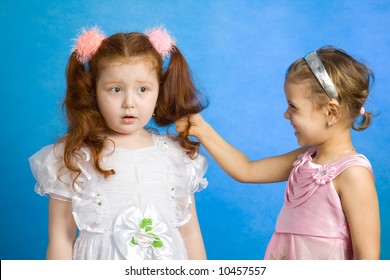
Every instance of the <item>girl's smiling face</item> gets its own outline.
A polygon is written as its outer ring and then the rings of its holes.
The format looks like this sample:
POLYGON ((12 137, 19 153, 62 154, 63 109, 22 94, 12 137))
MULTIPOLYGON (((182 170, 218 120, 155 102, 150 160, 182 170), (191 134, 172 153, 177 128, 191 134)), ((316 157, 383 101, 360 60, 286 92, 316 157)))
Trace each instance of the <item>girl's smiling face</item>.
POLYGON ((284 113, 284 117, 289 120, 295 131, 295 135, 298 141, 298 144, 302 146, 311 145, 318 145, 324 142, 327 136, 327 124, 326 113, 320 109, 319 110, 310 98, 310 94, 315 94, 308 91, 309 87, 306 82, 294 83, 286 80, 284 87, 286 97, 288 105, 286 112, 284 113))
POLYGON ((144 131, 143 129, 152 117, 157 101, 159 89, 159 83, 156 71, 151 61, 144 57, 137 57, 130 60, 122 61, 116 61, 107 63, 104 68, 100 71, 96 86, 97 102, 101 113, 108 127, 112 132, 126 135, 139 133, 144 131))

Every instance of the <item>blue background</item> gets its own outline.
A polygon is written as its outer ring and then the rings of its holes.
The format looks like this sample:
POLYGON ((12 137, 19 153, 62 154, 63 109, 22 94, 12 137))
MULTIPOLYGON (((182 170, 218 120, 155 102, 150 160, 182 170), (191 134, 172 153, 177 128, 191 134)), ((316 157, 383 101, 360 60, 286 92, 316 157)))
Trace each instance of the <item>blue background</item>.
MULTIPOLYGON (((382 229, 382 259, 390 259, 390 186, 389 165, 390 139, 389 135, 390 41, 390 1, 352 1, 346 0, 312 1, 84 1, 77 0, 71 1, 17 1, 3 0, 0 4, 1 61, 0 66, 0 109, 2 157, 0 163, 2 174, 0 193, 1 201, 0 259, 44 259, 47 242, 47 213, 48 199, 36 195, 33 190, 34 182, 28 163, 28 157, 42 147, 55 141, 65 130, 60 106, 65 89, 64 72, 73 39, 81 27, 99 26, 108 34, 124 31, 142 31, 153 25, 164 23, 177 39, 178 45, 188 60, 199 88, 208 96, 211 106, 202 114, 226 139, 253 159, 286 152, 297 147, 292 127, 283 117, 286 104, 283 89, 285 71, 293 61, 324 45, 336 45, 357 58, 369 62, 376 76, 376 81, 365 109, 376 112, 372 126, 363 132, 353 133, 355 147, 370 159, 375 173, 380 205, 382 229)), ((198 214, 209 259, 262 259, 282 204, 285 183, 257 185, 239 183, 229 178, 211 158, 208 173, 209 187, 197 196, 198 214)))

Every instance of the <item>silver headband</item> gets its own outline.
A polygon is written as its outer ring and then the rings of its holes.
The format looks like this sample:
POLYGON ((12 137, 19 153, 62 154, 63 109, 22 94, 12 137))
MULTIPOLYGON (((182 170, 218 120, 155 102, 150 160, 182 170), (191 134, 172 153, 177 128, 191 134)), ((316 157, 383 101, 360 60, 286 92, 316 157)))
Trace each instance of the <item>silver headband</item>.
POLYGON ((313 52, 308 54, 304 59, 322 87, 327 95, 332 99, 340 100, 340 97, 333 83, 324 66, 316 52, 316 51, 313 52))

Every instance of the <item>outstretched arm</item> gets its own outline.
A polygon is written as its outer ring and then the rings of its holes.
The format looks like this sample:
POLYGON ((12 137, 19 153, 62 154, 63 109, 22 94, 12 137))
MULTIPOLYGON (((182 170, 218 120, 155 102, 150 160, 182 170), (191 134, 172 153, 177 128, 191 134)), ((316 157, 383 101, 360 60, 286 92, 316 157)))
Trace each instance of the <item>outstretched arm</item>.
POLYGON ((189 135, 197 137, 211 155, 226 173, 227 173, 237 181, 251 183, 266 183, 283 181, 287 180, 292 168, 292 164, 296 159, 298 155, 306 151, 309 147, 304 147, 285 154, 254 161, 250 160, 240 151, 227 142, 204 120, 200 114, 196 114, 181 119, 175 122, 177 132, 187 131, 189 135))
POLYGON ((72 204, 73 203, 50 198, 49 203, 49 241, 46 258, 49 259, 59 260, 72 259, 73 246, 76 234, 76 226, 72 214, 72 204))
POLYGON ((187 251, 189 260, 203 260, 207 259, 205 249, 201 232, 197 216, 194 196, 192 195, 191 215, 191 219, 184 225, 179 228, 179 230, 182 235, 187 251))

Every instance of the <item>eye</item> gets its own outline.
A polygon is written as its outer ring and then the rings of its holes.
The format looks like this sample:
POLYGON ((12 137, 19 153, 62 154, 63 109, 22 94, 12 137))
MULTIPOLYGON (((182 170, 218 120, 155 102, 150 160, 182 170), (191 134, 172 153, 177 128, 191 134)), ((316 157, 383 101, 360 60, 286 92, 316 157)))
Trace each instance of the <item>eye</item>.
POLYGON ((139 87, 138 92, 139 94, 143 94, 147 92, 148 90, 148 88, 141 86, 143 87, 139 87))
POLYGON ((294 107, 294 105, 290 103, 288 104, 289 108, 290 108, 294 110, 298 109, 296 107, 295 105, 294 107))
POLYGON ((120 87, 116 86, 117 87, 112 87, 110 90, 110 92, 115 93, 117 94, 122 92, 122 89, 120 87))

